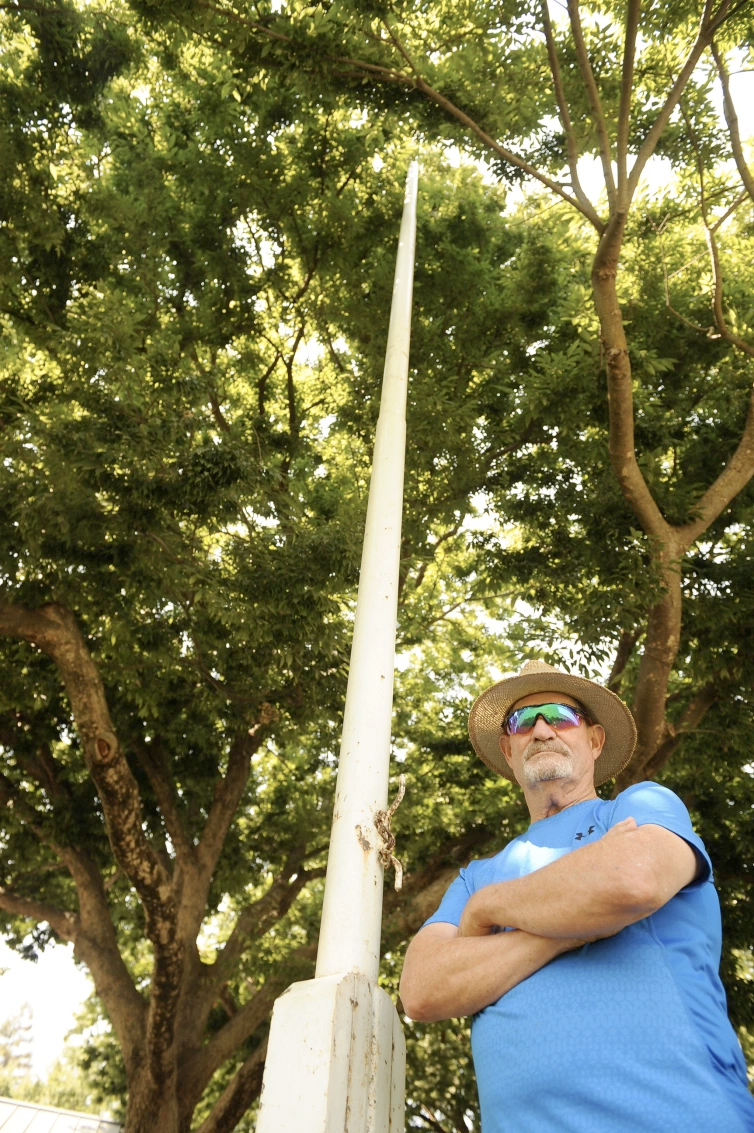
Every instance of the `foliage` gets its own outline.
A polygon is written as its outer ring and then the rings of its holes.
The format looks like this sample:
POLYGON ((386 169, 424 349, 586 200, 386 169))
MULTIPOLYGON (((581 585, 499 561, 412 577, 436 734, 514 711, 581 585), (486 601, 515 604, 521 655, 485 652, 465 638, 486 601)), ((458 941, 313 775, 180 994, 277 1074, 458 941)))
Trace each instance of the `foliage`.
MULTIPOLYGON (((489 678, 534 654, 606 677, 634 703, 644 734, 639 772, 659 776, 686 799, 717 866, 727 930, 724 970, 735 1022, 752 1030, 751 957, 751 483, 743 473, 715 514, 701 505, 750 426, 752 220, 744 170, 712 97, 722 71, 706 49, 657 137, 652 126, 699 30, 697 7, 678 3, 644 11, 629 119, 625 112, 624 5, 588 4, 580 15, 602 111, 595 111, 573 30, 527 3, 277 4, 255 8, 140 0, 129 5, 23 5, 2 15, 0 228, 2 620, 0 716, 4 934, 23 952, 68 932, 92 971, 113 1031, 90 1034, 81 1056, 100 1098, 130 1099, 128 1133, 155 1119, 122 997, 171 1016, 160 941, 181 927, 180 1047, 148 1048, 161 1099, 178 1098, 177 1130, 217 1131, 251 1124, 272 998, 290 981, 309 975, 316 937, 352 613, 405 165, 418 148, 422 155, 394 756, 409 789, 395 822, 408 879, 402 897, 386 892, 384 982, 394 989, 403 948, 461 863, 494 850, 527 824, 520 798, 470 758, 464 722, 471 699, 489 678), (621 212, 605 152, 635 156, 653 140, 675 179, 658 193, 638 188, 621 212), (120 786, 137 805, 138 854, 126 855, 87 717, 117 742, 120 786), (50 608, 92 666, 85 690, 33 617, 50 608), (594 262, 613 238, 616 322, 601 303, 594 262), (197 907, 178 916, 140 880, 145 864, 197 907), (584 203, 574 186, 592 159, 604 165, 605 192, 584 203), (636 467, 616 457, 615 430, 631 418, 636 467), (670 563, 663 540, 704 523, 670 563), (200 972, 212 985, 201 1016, 192 1016, 200 972), (196 861, 212 842, 217 854, 203 873, 196 861), (559 59, 560 96, 546 44, 559 59)), ((456 1027, 410 1027, 410 1113, 415 1127, 476 1128, 469 1065, 456 1027)), ((719 58, 748 38, 745 10, 713 28, 719 58)))
POLYGON ((0 1069, 1 1079, 0 1092, 6 1093, 8 1088, 14 1083, 28 1074, 31 1064, 30 1038, 31 1026, 31 1013, 27 1003, 16 1015, 5 1019, 0 1026, 0 1069))

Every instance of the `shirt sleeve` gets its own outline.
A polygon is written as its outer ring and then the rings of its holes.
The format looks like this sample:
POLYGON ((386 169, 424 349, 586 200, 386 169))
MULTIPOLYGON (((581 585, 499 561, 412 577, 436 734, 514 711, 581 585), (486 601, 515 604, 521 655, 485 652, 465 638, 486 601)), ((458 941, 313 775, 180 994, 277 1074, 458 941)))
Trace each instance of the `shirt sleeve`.
POLYGON ((431 917, 427 919, 422 927, 434 923, 448 923, 458 926, 465 906, 470 896, 470 891, 466 879, 466 869, 462 869, 459 875, 451 884, 445 893, 438 909, 431 917))
POLYGON ((650 780, 631 786, 617 797, 609 825, 613 826, 629 817, 633 817, 638 826, 649 824, 659 825, 679 836, 693 848, 700 867, 697 878, 681 892, 697 888, 712 878, 712 864, 703 842, 693 829, 687 809, 679 797, 667 788, 650 780))

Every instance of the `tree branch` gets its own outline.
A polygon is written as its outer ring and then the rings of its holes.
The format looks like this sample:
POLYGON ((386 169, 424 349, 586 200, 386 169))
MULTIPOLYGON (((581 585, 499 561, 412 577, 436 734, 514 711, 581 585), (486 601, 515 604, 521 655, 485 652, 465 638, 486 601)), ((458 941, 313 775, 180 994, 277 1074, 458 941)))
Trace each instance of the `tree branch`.
POLYGON ((195 997, 194 1014, 199 1020, 206 1019, 212 1006, 220 991, 236 973, 239 961, 251 943, 264 936, 287 912, 302 889, 314 878, 324 876, 324 868, 309 870, 300 869, 300 864, 306 855, 304 848, 290 856, 283 869, 263 896, 245 908, 239 915, 228 939, 212 964, 205 966, 201 992, 195 997), (295 872, 296 878, 291 880, 295 872))
MULTIPOLYGON (((670 277, 668 270, 663 240, 663 231, 665 220, 659 225, 655 224, 650 216, 649 221, 657 237, 660 251, 663 274, 664 288, 666 307, 674 316, 691 329, 704 334, 711 338, 718 338, 712 326, 705 327, 692 321, 681 313, 673 306, 670 293, 670 277)), ((700 253, 700 256, 695 257, 683 267, 688 266, 705 253, 700 253)), ((676 270, 672 275, 677 275, 683 268, 676 270)))
POLYGON ((721 83, 723 94, 723 107, 733 154, 738 171, 747 193, 754 201, 754 177, 745 159, 741 142, 738 118, 730 91, 730 79, 724 58, 713 39, 711 43, 711 52, 713 56, 721 83))
POLYGON ((196 7, 213 12, 256 31, 273 40, 294 46, 298 46, 292 38, 276 32, 260 23, 253 21, 225 8, 216 5, 204 0, 196 0, 196 7))
POLYGON ((28 918, 38 922, 47 922, 58 936, 65 941, 75 941, 79 927, 79 917, 48 902, 21 896, 5 888, 0 886, 0 909, 12 915, 28 918))
POLYGON ((514 153, 498 143, 489 135, 468 115, 457 107, 448 99, 430 86, 424 79, 417 77, 413 84, 417 90, 439 106, 450 116, 469 129, 482 141, 485 146, 509 163, 520 169, 551 190, 585 216, 600 234, 604 229, 604 223, 592 205, 585 205, 579 200, 568 193, 557 183, 514 153))
MULTIPOLYGON (((185 1080, 192 1083, 191 1089, 198 1099, 212 1076, 219 1067, 223 1065, 269 1016, 276 998, 290 981, 287 963, 272 977, 216 1032, 203 1048, 188 1059, 185 1068, 185 1080)), ((311 944, 295 949, 287 959, 301 962, 312 963, 316 953, 316 945, 311 944)))
MULTIPOLYGON (((207 384, 207 392, 212 413, 218 428, 225 433, 230 432, 231 428, 221 409, 214 380, 200 360, 195 342, 192 341, 189 346, 189 353, 199 371, 207 384)), ((213 350, 212 365, 216 365, 216 352, 213 350)))
POLYGON ((292 348, 289 357, 284 361, 287 377, 287 392, 289 419, 289 430, 292 439, 298 435, 298 423, 295 400, 295 385, 293 375, 293 367, 297 351, 304 334, 304 327, 302 326, 298 331, 292 348))
POLYGON ((585 207, 596 214, 596 210, 582 188, 578 173, 578 148, 563 85, 556 45, 549 13, 548 0, 542 0, 542 18, 548 56, 555 94, 566 141, 567 159, 574 193, 578 201, 585 207))
POLYGON ((630 125, 631 100, 633 85, 635 51, 641 5, 641 0, 629 0, 627 13, 618 120, 616 153, 618 172, 618 193, 622 207, 628 207, 626 197, 628 184, 627 156, 630 125))
POLYGON ((196 1133, 232 1133, 249 1107, 261 1092, 263 1073, 268 1041, 266 1037, 240 1067, 214 1105, 208 1116, 198 1129, 196 1133))
POLYGON ((615 214, 602 238, 591 270, 595 306, 600 322, 608 385, 609 431, 609 452, 612 466, 624 496, 645 530, 663 545, 671 539, 671 530, 652 495, 636 460, 632 375, 632 371, 623 321, 616 288, 616 278, 626 214, 615 214))
POLYGON ((705 232, 709 253, 714 282, 713 301, 713 309, 715 321, 719 334, 737 348, 751 357, 754 357, 754 346, 730 330, 727 324, 722 305, 724 288, 724 284, 715 232, 707 223, 705 218, 705 232))
POLYGON ((208 883, 218 861, 226 836, 247 784, 251 758, 261 744, 261 737, 258 724, 252 731, 247 731, 235 737, 230 746, 227 768, 224 776, 218 780, 209 812, 196 853, 200 871, 205 876, 208 883))
POLYGON ((444 542, 458 534, 461 526, 460 520, 458 523, 438 537, 434 543, 430 545, 432 554, 430 558, 426 559, 421 565, 414 581, 414 590, 417 590, 422 584, 428 568, 435 560, 436 555, 439 548, 444 542))
POLYGON ((640 635, 640 631, 632 631, 622 630, 612 668, 607 683, 607 688, 619 695, 623 674, 640 635))
POLYGON ((46 845, 62 860, 63 849, 53 836, 46 816, 37 811, 17 788, 4 774, 0 773, 0 803, 20 816, 27 827, 32 831, 39 841, 46 845))
POLYGON ((79 848, 58 844, 46 828, 46 820, 23 797, 5 776, 0 776, 0 803, 13 808, 40 840, 52 849, 72 878, 76 888, 79 910, 78 915, 69 912, 61 913, 66 922, 52 919, 53 905, 14 895, 15 899, 24 901, 26 906, 16 905, 17 912, 49 923, 61 938, 73 941, 75 958, 85 963, 91 974, 97 991, 112 1021, 128 1066, 135 1051, 143 1052, 146 1005, 137 990, 120 954, 107 902, 105 885, 99 870, 88 855, 79 848))
POLYGON ((168 834, 175 850, 177 859, 186 864, 195 862, 196 856, 195 850, 188 838, 178 808, 178 800, 174 783, 159 752, 160 742, 155 739, 149 745, 138 739, 131 738, 131 745, 149 781, 157 802, 168 834))
POLYGON ((680 73, 638 153, 628 179, 627 200, 632 198, 648 159, 654 152, 658 142, 703 52, 711 42, 717 29, 726 17, 732 0, 723 0, 716 15, 712 17, 713 0, 706 0, 698 34, 693 46, 680 73))
POLYGON ((594 76, 583 36, 578 0, 567 0, 567 4, 577 59, 585 86, 597 133, 600 155, 611 214, 615 211, 616 193, 612 167, 612 153, 604 115, 598 89, 594 76))
POLYGON ((694 507, 694 518, 690 522, 675 529, 677 536, 687 549, 728 506, 754 475, 754 387, 750 397, 745 425, 741 439, 735 451, 719 475, 694 507))
POLYGON ((717 219, 710 227, 710 230, 714 235, 719 229, 733 214, 747 198, 748 193, 745 189, 733 202, 722 216, 717 219))
POLYGON ((439 1122, 426 1105, 422 1104, 421 1107, 420 1117, 425 1123, 427 1128, 433 1129, 436 1133, 448 1133, 447 1129, 439 1122))
POLYGON ((642 767, 654 754, 667 735, 666 704, 668 681, 680 647, 682 619, 681 559, 682 550, 674 540, 654 549, 652 558, 655 566, 659 568, 661 594, 648 613, 644 648, 639 665, 632 708, 637 728, 637 741, 636 750, 627 774, 633 774, 634 767, 642 767))
POLYGON ((51 657, 60 671, 68 696, 87 765, 101 800, 112 848, 116 858, 146 906, 156 903, 161 908, 168 895, 170 881, 145 836, 138 788, 113 729, 100 674, 92 659, 73 615, 62 605, 49 605, 36 612, 0 602, 0 632, 25 640, 51 657))
MULTIPOLYGON (((695 519, 675 530, 685 550, 695 541, 723 511, 754 475, 754 391, 753 387, 742 437, 733 455, 714 482, 704 494, 694 509, 695 519)), ((724 283, 716 234, 723 222, 730 217, 744 197, 739 197, 713 225, 709 224, 704 179, 704 172, 699 143, 688 116, 684 114, 690 139, 696 154, 700 186, 702 216, 713 278, 713 312, 718 335, 749 356, 754 358, 754 346, 728 328, 723 309, 724 283)), ((667 306, 682 321, 694 329, 703 330, 671 307, 666 265, 661 242, 667 306)), ((708 336, 713 337, 710 328, 707 332, 708 336)))
POLYGON ((685 735, 694 731, 699 725, 708 711, 720 697, 722 690, 718 683, 709 680, 696 694, 685 708, 675 726, 668 724, 668 736, 652 755, 640 764, 631 763, 616 787, 616 793, 634 783, 646 778, 653 778, 660 771, 677 749, 685 735))
POLYGON ((106 885, 99 870, 92 860, 82 851, 66 849, 65 861, 76 886, 80 925, 74 944, 74 957, 86 965, 93 979, 95 988, 107 1011, 120 1044, 126 1066, 132 1066, 134 1059, 143 1059, 147 1016, 147 1004, 137 989, 121 955, 107 900, 106 885))
POLYGON ((267 382, 281 356, 280 351, 277 349, 273 360, 257 383, 258 399, 258 412, 260 417, 264 415, 265 409, 265 395, 267 382))
MULTIPOLYGON (((73 805, 73 799, 70 788, 62 774, 62 768, 55 759, 49 743, 45 741, 38 743, 34 751, 22 750, 18 742, 18 729, 11 726, 7 732, 0 732, 0 744, 7 749, 14 751, 18 763, 36 782, 46 794, 52 804, 59 803, 64 807, 73 805)), ((21 713, 16 713, 14 723, 21 723, 21 713)))
MULTIPOLYGON (((591 205, 584 205, 580 200, 566 192, 561 185, 497 142, 480 127, 472 118, 437 91, 419 75, 410 76, 390 68, 345 56, 330 56, 329 61, 338 65, 355 68, 355 72, 333 72, 334 74, 352 78, 371 77, 379 81, 414 88, 475 134, 486 147, 548 188, 584 215, 600 234, 604 228, 604 223, 591 205)), ((298 50, 300 46, 292 38, 273 31, 256 22, 203 0, 198 0, 198 6, 217 13, 235 22, 251 28, 261 34, 287 44, 298 50)))

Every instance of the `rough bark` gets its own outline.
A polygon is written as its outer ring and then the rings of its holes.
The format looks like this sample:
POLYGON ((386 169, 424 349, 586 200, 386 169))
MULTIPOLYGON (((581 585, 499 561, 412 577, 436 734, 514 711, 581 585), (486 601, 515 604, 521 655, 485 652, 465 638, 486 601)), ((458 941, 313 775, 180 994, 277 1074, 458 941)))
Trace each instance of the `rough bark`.
MULTIPOLYGON (((86 964, 112 1022, 123 1053, 129 1085, 126 1133, 178 1133, 182 1111, 184 1127, 210 1076, 264 1020, 280 987, 274 982, 261 990, 206 1047, 202 1048, 206 1017, 217 994, 213 980, 210 1007, 196 1014, 207 966, 200 963, 196 942, 206 908, 209 886, 228 830, 245 788, 251 756, 261 740, 259 734, 242 733, 231 745, 226 773, 220 778, 198 846, 194 847, 183 828, 174 787, 158 749, 141 744, 137 754, 160 808, 175 851, 174 865, 154 849, 145 833, 139 789, 111 720, 102 680, 73 614, 59 604, 32 611, 0 602, 0 632, 25 640, 54 660, 66 690, 88 770, 101 802, 108 839, 120 873, 132 884, 144 911, 146 933, 152 947, 153 963, 148 1000, 137 991, 120 953, 101 871, 81 848, 56 842, 47 815, 36 812, 5 776, 0 776, 0 800, 16 809, 33 832, 56 856, 75 882, 78 910, 61 909, 5 889, 0 890, 0 909, 48 922, 60 938, 74 942, 75 956, 86 964), (203 1063, 187 1086, 186 1060, 201 1050, 203 1063), (181 1093, 193 1096, 193 1106, 181 1105, 181 1093), (193 1029, 177 1026, 193 1021, 193 1029)), ((31 770, 56 806, 68 807, 71 801, 56 779, 55 761, 41 753, 31 770)), ((273 916, 289 905, 308 878, 304 870, 301 884, 277 889, 267 903, 273 916)), ((249 1067, 241 1079, 247 1094, 254 1077, 249 1067)), ((234 1098, 246 1096, 239 1085, 234 1098)))
POLYGON ((267 1046, 266 1038, 246 1060, 222 1094, 208 1116, 198 1129, 196 1133, 232 1133, 238 1122, 252 1103, 260 1094, 267 1046))

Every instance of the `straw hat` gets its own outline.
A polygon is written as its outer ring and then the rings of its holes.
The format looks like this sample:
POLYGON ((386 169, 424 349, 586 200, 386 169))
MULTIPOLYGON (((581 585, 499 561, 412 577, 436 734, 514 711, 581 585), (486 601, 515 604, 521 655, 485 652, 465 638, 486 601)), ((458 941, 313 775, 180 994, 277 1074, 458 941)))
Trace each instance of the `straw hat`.
POLYGON ((503 679, 483 692, 473 704, 469 717, 469 734, 476 753, 492 769, 515 783, 515 778, 499 746, 503 720, 510 709, 519 699, 535 693, 563 693, 583 706, 593 721, 602 725, 606 734, 605 746, 595 764, 595 786, 615 777, 628 763, 634 750, 637 734, 633 716, 624 702, 608 689, 587 679, 569 674, 542 661, 528 661, 518 674, 503 679))

